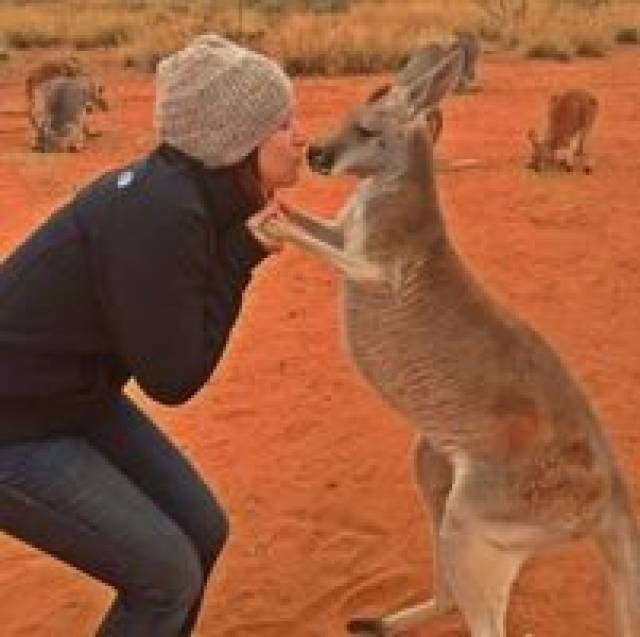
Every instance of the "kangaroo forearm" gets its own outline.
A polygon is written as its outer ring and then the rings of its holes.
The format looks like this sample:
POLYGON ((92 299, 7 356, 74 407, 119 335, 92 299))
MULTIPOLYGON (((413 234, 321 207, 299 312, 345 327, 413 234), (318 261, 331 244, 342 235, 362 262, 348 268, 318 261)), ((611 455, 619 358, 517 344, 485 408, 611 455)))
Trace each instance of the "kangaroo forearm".
POLYGON ((352 280, 362 282, 374 282, 379 283, 385 280, 384 272, 379 266, 360 257, 345 253, 342 248, 336 247, 311 233, 301 226, 288 220, 284 235, 287 241, 293 244, 331 264, 352 280))
POLYGON ((309 235, 317 239, 322 242, 339 249, 344 246, 344 234, 341 226, 334 222, 311 216, 309 214, 299 211, 290 211, 288 215, 291 222, 302 229, 309 235))

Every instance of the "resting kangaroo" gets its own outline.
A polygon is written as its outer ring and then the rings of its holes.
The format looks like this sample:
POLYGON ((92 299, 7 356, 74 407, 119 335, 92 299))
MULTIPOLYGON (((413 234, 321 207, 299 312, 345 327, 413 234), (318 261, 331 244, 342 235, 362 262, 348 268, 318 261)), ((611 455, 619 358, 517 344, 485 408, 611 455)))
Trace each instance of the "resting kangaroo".
POLYGON ((593 126, 598 110, 598 103, 595 97, 585 90, 575 89, 550 97, 547 118, 547 127, 544 139, 540 141, 535 131, 531 129, 528 134, 532 147, 532 154, 528 166, 536 171, 561 166, 571 172, 578 161, 585 174, 593 171, 593 165, 588 153, 588 144, 593 126))
POLYGON ((398 83, 387 92, 359 107, 334 135, 310 146, 308 155, 311 168, 326 175, 351 174, 364 178, 334 224, 294 211, 266 220, 261 227, 264 234, 290 241, 335 266, 343 275, 343 308, 347 348, 360 373, 379 395, 417 428, 416 464, 417 480, 432 512, 435 564, 433 598, 416 606, 376 617, 351 619, 347 630, 362 636, 393 636, 421 622, 456 609, 462 612, 473 637, 505 637, 505 616, 511 587, 523 562, 549 546, 585 536, 594 539, 609 569, 615 607, 616 637, 640 636, 640 540, 628 493, 598 417, 585 394, 561 359, 539 334, 491 297, 457 250, 437 198, 432 143, 420 118, 437 104, 456 82, 462 56, 456 49, 409 85, 398 83))

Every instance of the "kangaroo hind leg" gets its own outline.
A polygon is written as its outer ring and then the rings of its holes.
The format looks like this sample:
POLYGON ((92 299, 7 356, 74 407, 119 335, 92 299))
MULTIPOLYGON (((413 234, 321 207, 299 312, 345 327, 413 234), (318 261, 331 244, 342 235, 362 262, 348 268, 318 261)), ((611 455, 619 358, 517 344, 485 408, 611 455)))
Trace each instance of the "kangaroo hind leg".
POLYGON ((529 557, 534 549, 528 538, 529 533, 515 521, 494 522, 496 511, 485 469, 481 469, 481 475, 471 466, 456 466, 452 490, 448 500, 440 532, 440 557, 445 576, 459 608, 467 623, 472 637, 506 637, 506 615, 512 586, 524 561, 529 557))
POLYGON ((430 511, 431 521, 433 556, 433 597, 428 601, 376 618, 354 618, 346 625, 351 634, 373 637, 386 637, 403 633, 413 627, 456 609, 456 604, 445 578, 440 562, 440 549, 439 544, 440 530, 453 480, 453 469, 448 459, 433 448, 425 438, 419 437, 415 450, 416 480, 422 495, 430 511))

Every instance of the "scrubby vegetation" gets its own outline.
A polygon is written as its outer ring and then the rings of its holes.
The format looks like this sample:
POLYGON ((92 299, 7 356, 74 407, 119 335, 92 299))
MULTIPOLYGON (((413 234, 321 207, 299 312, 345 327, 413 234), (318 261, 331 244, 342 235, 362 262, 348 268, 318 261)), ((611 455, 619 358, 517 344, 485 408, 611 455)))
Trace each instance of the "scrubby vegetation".
POLYGON ((0 37, 9 49, 40 47, 65 47, 80 50, 105 47, 117 48, 124 64, 153 70, 159 58, 181 46, 195 34, 210 31, 219 32, 279 58, 290 72, 326 74, 378 71, 395 68, 410 50, 431 40, 446 38, 456 29, 472 29, 479 33, 489 46, 517 50, 528 56, 568 60, 576 56, 602 56, 616 43, 637 43, 640 39, 640 0, 279 0, 4 0, 0 5, 0 37))

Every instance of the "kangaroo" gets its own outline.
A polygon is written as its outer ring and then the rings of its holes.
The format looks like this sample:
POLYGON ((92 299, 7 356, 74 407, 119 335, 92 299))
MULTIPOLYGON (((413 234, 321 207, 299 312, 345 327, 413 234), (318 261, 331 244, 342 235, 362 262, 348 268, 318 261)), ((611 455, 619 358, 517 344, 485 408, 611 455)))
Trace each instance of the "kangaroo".
POLYGON ((456 44, 462 49, 463 55, 463 64, 458 83, 455 90, 460 93, 478 91, 478 86, 476 80, 476 67, 481 51, 480 41, 478 37, 474 32, 461 30, 456 32, 456 44))
POLYGON ((30 71, 25 80, 25 90, 29 119, 33 123, 33 115, 35 91, 37 86, 55 77, 73 77, 85 74, 80 62, 75 56, 68 56, 63 58, 48 60, 44 62, 30 71))
MULTIPOLYGON (((39 140, 42 132, 38 130, 41 122, 37 121, 42 118, 44 95, 48 94, 51 87, 45 87, 49 82, 58 78, 76 78, 86 86, 86 96, 85 111, 90 113, 97 109, 104 111, 109 110, 109 105, 104 95, 104 86, 89 75, 76 57, 71 56, 57 60, 50 60, 33 69, 28 75, 25 81, 25 90, 27 101, 27 112, 33 131, 33 148, 41 151, 39 140)), ((100 132, 91 128, 86 120, 84 120, 84 136, 98 136, 100 132)))
POLYGON ((73 77, 55 77, 35 86, 33 115, 34 137, 33 148, 44 152, 57 151, 78 151, 84 148, 86 136, 98 134, 90 131, 85 117, 94 103, 100 103, 100 93, 96 84, 89 76, 80 75, 73 77))
POLYGON ((532 154, 527 166, 537 171, 557 167, 563 167, 568 171, 572 171, 578 162, 585 173, 592 173, 593 166, 587 147, 599 107, 597 99, 586 90, 574 89, 550 97, 547 116, 547 128, 544 139, 540 141, 534 129, 529 131, 528 135, 532 148, 532 154))
POLYGON ((504 637, 509 593, 523 563, 546 548, 581 537, 593 538, 608 566, 616 618, 615 637, 640 636, 640 534, 625 484, 615 461, 598 414, 565 363, 543 337, 494 298, 461 256, 450 233, 438 199, 432 141, 421 120, 455 86, 463 57, 457 48, 408 85, 403 81, 356 109, 335 133, 310 145, 307 156, 312 170, 325 175, 353 174, 362 180, 334 223, 292 210, 264 221, 258 229, 266 235, 293 243, 336 267, 343 278, 342 312, 347 350, 358 372, 380 397, 418 430, 415 456, 417 483, 431 511, 434 552, 433 597, 421 604, 378 616, 353 618, 346 624, 349 633, 367 637, 396 635, 437 616, 460 610, 474 637, 504 637))

